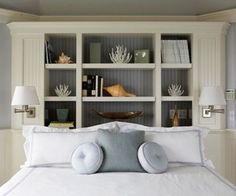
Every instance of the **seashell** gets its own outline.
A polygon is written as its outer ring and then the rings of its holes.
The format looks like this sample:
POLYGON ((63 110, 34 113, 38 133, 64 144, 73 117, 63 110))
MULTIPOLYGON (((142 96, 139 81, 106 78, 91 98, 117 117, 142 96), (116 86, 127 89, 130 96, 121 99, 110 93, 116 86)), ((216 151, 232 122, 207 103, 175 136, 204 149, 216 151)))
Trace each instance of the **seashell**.
POLYGON ((62 52, 60 56, 59 57, 58 61, 55 61, 56 63, 65 64, 73 63, 71 59, 72 58, 66 55, 62 52))
POLYGON ((56 94, 60 97, 66 97, 70 95, 71 94, 71 90, 68 90, 69 86, 69 85, 62 84, 64 85, 60 84, 58 85, 60 86, 56 86, 55 91, 56 94))
POLYGON ((170 86, 169 84, 168 91, 169 95, 172 96, 181 96, 184 92, 185 91, 180 89, 182 88, 181 85, 175 84, 171 84, 170 86))
POLYGON ((117 85, 113 85, 108 87, 104 87, 104 91, 105 89, 111 96, 116 97, 130 97, 137 96, 133 94, 126 91, 125 90, 121 84, 115 84, 117 85))
POLYGON ((113 52, 109 53, 110 58, 113 63, 129 63, 132 57, 133 56, 129 53, 127 53, 127 48, 122 45, 118 45, 116 46, 116 50, 115 52, 113 48, 112 47, 112 51, 113 52))

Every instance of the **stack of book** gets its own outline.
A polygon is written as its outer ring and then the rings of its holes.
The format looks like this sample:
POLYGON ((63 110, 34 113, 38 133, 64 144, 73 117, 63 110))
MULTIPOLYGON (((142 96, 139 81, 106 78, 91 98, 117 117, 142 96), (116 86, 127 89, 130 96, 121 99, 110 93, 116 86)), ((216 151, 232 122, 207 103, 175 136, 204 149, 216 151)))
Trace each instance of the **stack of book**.
POLYGON ((99 96, 103 96, 103 78, 101 76, 95 75, 83 75, 82 80, 82 95, 85 96, 93 96, 97 97, 99 96))
POLYGON ((162 62, 165 63, 190 63, 190 58, 188 45, 188 41, 186 40, 161 40, 161 44, 162 50, 161 48, 162 62))
POLYGON ((53 63, 54 63, 55 58, 54 51, 52 45, 48 42, 50 41, 45 41, 45 62, 46 64, 53 63))
POLYGON ((49 127, 60 128, 74 128, 74 122, 62 122, 52 121, 54 122, 50 122, 49 127))

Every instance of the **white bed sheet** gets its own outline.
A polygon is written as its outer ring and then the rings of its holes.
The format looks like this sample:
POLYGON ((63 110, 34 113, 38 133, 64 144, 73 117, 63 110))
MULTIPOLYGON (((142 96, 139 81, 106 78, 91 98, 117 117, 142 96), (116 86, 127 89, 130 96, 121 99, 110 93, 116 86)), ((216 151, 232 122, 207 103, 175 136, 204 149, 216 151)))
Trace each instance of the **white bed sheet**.
POLYGON ((72 168, 24 168, 17 173, 13 178, 0 188, 0 195, 15 196, 236 196, 236 189, 232 184, 228 184, 221 178, 205 167, 195 166, 189 167, 180 167, 170 168, 166 173, 160 174, 134 173, 99 173, 91 175, 77 175, 72 168))

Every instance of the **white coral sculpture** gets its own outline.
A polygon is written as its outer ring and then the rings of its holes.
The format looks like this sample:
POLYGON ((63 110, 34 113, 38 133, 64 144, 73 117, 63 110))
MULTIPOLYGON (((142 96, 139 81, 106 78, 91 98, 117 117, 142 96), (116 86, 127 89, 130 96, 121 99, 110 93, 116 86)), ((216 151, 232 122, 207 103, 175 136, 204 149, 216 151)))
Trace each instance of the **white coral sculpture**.
POLYGON ((170 86, 169 84, 168 91, 169 95, 172 96, 181 96, 184 92, 185 91, 180 89, 182 88, 181 85, 175 84, 171 84, 170 86))
POLYGON ((66 97, 70 95, 71 94, 71 90, 68 90, 69 86, 69 85, 62 84, 64 85, 60 84, 58 85, 60 86, 56 86, 55 91, 56 94, 60 97, 66 97))
POLYGON ((112 51, 113 52, 109 53, 110 58, 113 63, 129 63, 132 57, 133 56, 129 53, 127 53, 127 48, 122 45, 118 45, 116 46, 116 50, 115 52, 113 48, 112 47, 112 51))

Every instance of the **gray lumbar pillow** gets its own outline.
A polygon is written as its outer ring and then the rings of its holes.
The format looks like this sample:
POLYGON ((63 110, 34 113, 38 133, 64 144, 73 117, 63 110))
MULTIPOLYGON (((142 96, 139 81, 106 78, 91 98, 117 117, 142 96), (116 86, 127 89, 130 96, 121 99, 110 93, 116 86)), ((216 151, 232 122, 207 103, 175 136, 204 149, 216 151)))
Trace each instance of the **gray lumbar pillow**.
POLYGON ((78 146, 76 150, 74 152, 71 159, 71 163, 73 168, 80 174, 91 174, 97 172, 100 167, 102 163, 103 159, 103 153, 101 147, 100 147, 95 143, 91 142, 87 142, 78 146))
POLYGON ((141 145, 138 150, 138 157, 139 161, 143 168, 143 169, 149 173, 161 173, 166 171, 167 170, 168 162, 167 156, 165 152, 162 147, 158 144, 153 142, 146 142, 141 145))
POLYGON ((143 143, 144 139, 144 131, 135 131, 126 133, 122 132, 111 132, 107 130, 98 130, 97 134, 96 141, 102 148, 104 155, 104 160, 102 165, 99 171, 106 172, 142 172, 144 171, 141 166, 138 160, 137 154, 139 146, 143 143))

